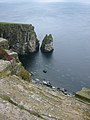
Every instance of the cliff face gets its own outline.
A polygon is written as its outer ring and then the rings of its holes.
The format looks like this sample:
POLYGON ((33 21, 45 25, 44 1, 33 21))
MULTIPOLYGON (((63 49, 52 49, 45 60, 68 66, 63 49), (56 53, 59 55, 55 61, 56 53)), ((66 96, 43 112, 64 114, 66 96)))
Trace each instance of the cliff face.
POLYGON ((19 53, 20 54, 24 54, 30 52, 36 52, 39 48, 39 42, 37 38, 36 34, 34 30, 34 27, 30 24, 31 25, 27 24, 22 24, 6 23, 2 23, 1 21, 0 26, 0 37, 2 37, 8 40, 10 48, 19 53))
MULTIPOLYGON (((21 63, 18 58, 18 54, 8 49, 8 45, 9 47, 7 40, 0 38, 0 83, 0 120, 90 120, 90 104, 87 100, 86 102, 78 98, 73 97, 75 96, 64 95, 62 92, 48 88, 48 87, 38 84, 34 84, 30 82, 31 78, 30 74, 25 70, 21 64, 21 63)), ((87 99, 90 94, 90 93, 87 89, 87 92, 89 92, 87 97, 87 99)), ((80 96, 81 93, 76 93, 80 96)))

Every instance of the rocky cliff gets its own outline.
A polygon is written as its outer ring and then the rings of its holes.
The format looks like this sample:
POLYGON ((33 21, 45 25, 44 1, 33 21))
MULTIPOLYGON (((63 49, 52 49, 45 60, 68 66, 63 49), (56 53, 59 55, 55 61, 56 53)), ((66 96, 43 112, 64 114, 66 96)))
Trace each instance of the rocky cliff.
POLYGON ((30 24, 31 25, 27 24, 22 24, 10 23, 6 23, 0 22, 0 37, 2 37, 8 40, 10 48, 14 50, 15 51, 20 54, 24 54, 30 52, 35 52, 39 50, 39 42, 37 38, 37 36, 34 30, 34 27, 30 24))
POLYGON ((46 35, 43 40, 42 42, 41 49, 42 52, 52 52, 54 50, 53 45, 53 38, 51 34, 47 35, 46 35))
POLYGON ((29 81, 30 83, 31 79, 31 76, 29 72, 25 70, 18 58, 18 54, 15 52, 11 50, 5 48, 9 48, 8 41, 6 39, 0 38, 0 47, 1 45, 0 50, 0 78, 1 78, 12 75, 16 75, 25 80, 29 81))
MULTIPOLYGON (((90 93, 90 89, 86 90, 88 93, 88 97, 87 95, 88 100, 86 101, 81 98, 83 97, 77 97, 69 95, 65 95, 61 92, 54 89, 54 90, 42 85, 29 82, 31 81, 31 77, 29 73, 25 70, 21 64, 21 62, 19 61, 17 53, 12 51, 8 49, 8 43, 6 39, 0 38, 0 44, 1 42, 0 51, 0 120, 90 120, 90 103, 88 102, 90 93)), ((76 96, 78 95, 78 96, 82 95, 80 91, 76 96)), ((84 99, 85 97, 85 88, 84 91, 84 99)))

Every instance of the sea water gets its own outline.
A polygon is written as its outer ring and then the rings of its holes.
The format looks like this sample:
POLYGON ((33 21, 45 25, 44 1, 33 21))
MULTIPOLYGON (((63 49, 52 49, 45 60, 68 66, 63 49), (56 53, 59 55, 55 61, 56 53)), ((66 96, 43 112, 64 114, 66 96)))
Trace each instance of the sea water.
POLYGON ((32 24, 35 26, 35 30, 37 34, 37 36, 41 44, 41 42, 45 35, 50 33, 53 35, 54 41, 54 52, 51 54, 43 54, 40 52, 20 57, 21 60, 23 64, 28 71, 32 71, 34 75, 34 79, 40 79, 42 82, 43 80, 50 81, 54 86, 59 87, 63 87, 67 89, 68 91, 73 92, 80 90, 83 87, 90 87, 90 4, 78 3, 60 3, 46 3, 26 2, 22 2, 14 3, 11 2, 7 3, 0 3, 0 21, 24 23, 32 24), (44 70, 48 71, 45 73, 42 71, 44 70))

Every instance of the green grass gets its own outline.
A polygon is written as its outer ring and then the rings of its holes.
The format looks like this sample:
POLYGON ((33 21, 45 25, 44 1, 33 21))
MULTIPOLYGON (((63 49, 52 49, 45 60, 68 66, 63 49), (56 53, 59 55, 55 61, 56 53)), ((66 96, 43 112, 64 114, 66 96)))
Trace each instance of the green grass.
POLYGON ((21 25, 32 25, 30 24, 19 23, 9 22, 0 22, 0 24, 5 25, 10 24, 21 25))
POLYGON ((0 22, 0 24, 16 24, 18 23, 8 22, 0 22))
POLYGON ((22 70, 16 75, 18 76, 24 80, 28 81, 29 83, 31 81, 31 77, 28 71, 26 70, 22 67, 22 70))

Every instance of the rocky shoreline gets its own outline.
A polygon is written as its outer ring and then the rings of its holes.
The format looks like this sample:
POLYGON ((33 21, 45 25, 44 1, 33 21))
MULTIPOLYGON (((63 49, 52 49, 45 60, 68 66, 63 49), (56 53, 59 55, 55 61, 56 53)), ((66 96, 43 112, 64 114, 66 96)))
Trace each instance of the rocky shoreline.
MULTIPOLYGON (((37 79, 33 78, 35 79, 32 79, 32 83, 37 85, 46 86, 46 88, 51 89, 53 91, 57 91, 65 95, 70 96, 75 96, 75 93, 73 93, 75 92, 71 93, 66 89, 61 87, 57 87, 53 86, 51 82, 49 81, 44 80, 42 81, 36 78, 37 79)), ((32 75, 32 74, 31 73, 31 75, 32 75)))
MULTIPOLYGON (((88 88, 84 89, 80 92, 78 92, 74 95, 71 95, 66 89, 56 88, 48 81, 45 81, 41 82, 37 79, 38 80, 34 81, 33 82, 31 74, 27 71, 25 69, 22 65, 22 64, 19 60, 17 52, 14 52, 11 48, 9 41, 3 38, 0 38, 0 120, 89 120, 90 118, 90 89, 88 88)), ((32 36, 32 40, 33 42, 33 38, 32 36)), ((1 31, 0 35, 2 33, 1 31)))

